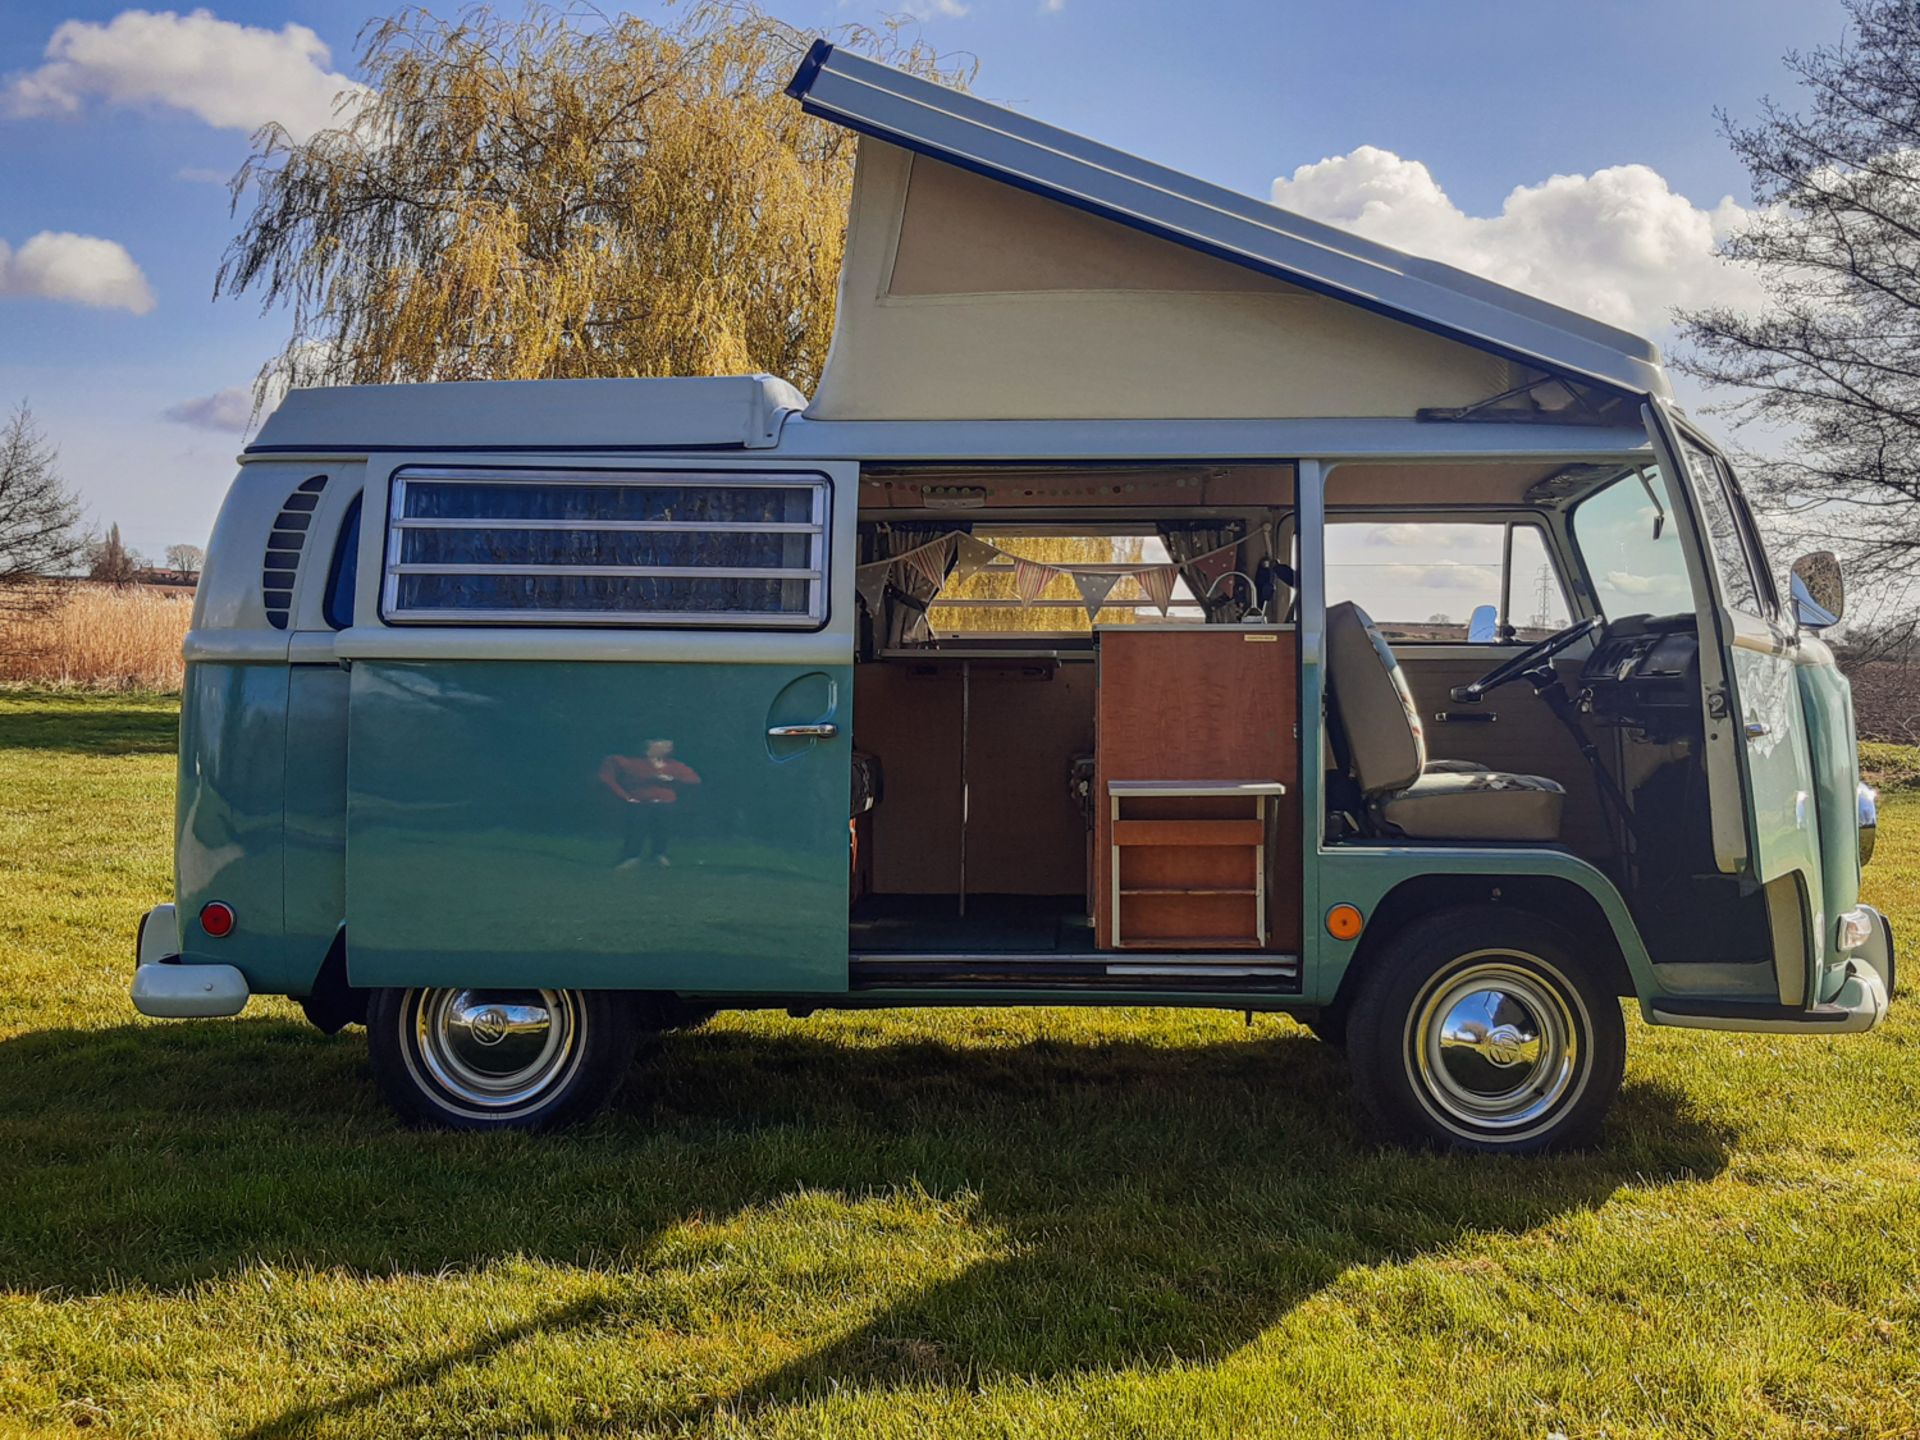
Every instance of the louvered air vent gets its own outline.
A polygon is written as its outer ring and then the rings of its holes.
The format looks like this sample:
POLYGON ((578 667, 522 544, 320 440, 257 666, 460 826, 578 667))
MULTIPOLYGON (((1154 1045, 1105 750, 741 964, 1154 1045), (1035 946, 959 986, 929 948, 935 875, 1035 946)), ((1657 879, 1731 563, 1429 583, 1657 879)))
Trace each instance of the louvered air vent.
POLYGON ((277 516, 268 539, 263 569, 263 596, 268 621, 275 629, 288 628, 294 584, 301 555, 320 493, 326 484, 327 475, 316 475, 303 482, 289 498, 277 516))

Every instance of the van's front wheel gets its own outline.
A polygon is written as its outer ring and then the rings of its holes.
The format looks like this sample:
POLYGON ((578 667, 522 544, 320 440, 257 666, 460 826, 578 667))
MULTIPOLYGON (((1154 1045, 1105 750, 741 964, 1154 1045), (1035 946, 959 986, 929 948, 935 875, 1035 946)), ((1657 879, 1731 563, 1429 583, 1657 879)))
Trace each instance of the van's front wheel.
POLYGON ((1618 1001, 1596 981, 1567 932, 1537 917, 1489 907, 1448 912, 1411 925, 1374 959, 1353 1005, 1347 1037, 1355 1092, 1382 1128, 1396 1141, 1486 1152, 1529 1153, 1591 1141, 1621 1082, 1626 1034, 1618 1001))
POLYGON ((631 1066, 635 1040, 630 1006, 623 996, 599 991, 491 988, 386 988, 373 994, 367 1018, 370 1058, 383 1095, 402 1116, 417 1123, 460 1129, 549 1129, 580 1120, 603 1104, 631 1066))

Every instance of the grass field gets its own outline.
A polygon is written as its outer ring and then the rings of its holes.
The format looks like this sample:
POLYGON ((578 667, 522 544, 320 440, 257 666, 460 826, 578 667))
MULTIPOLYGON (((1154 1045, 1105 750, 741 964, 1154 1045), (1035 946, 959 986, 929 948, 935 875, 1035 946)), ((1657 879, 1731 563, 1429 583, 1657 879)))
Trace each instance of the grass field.
MULTIPOLYGON (((0 1435, 361 1436, 636 1434, 953 1436, 1390 1435, 1416 1437, 1915 1436, 1920 1422, 1920 1005, 1867 1038, 1808 1040, 1631 1029, 1628 1080, 1601 1150, 1581 1157, 1506 1162, 1409 1156, 1369 1148, 1352 1129, 1342 1060, 1286 1020, 1189 1013, 1023 1011, 726 1018, 668 1041, 601 1121, 553 1140, 408 1133, 387 1117, 366 1078, 359 1032, 321 1038, 286 1003, 259 1002, 234 1021, 142 1022, 125 999, 135 918, 168 891, 174 703, 153 697, 0 697, 0 1435)), ((1886 750, 1891 784, 1868 895, 1892 913, 1910 976, 1920 920, 1920 766, 1886 750)))

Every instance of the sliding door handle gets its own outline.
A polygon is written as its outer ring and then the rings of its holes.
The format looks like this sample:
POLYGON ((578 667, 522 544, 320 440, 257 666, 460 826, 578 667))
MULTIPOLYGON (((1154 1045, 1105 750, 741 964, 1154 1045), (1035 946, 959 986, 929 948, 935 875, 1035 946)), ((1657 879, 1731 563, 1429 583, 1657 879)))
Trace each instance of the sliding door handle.
POLYGON ((832 738, 838 735, 837 725, 829 722, 782 725, 771 726, 767 732, 769 738, 791 739, 806 738, 832 738))

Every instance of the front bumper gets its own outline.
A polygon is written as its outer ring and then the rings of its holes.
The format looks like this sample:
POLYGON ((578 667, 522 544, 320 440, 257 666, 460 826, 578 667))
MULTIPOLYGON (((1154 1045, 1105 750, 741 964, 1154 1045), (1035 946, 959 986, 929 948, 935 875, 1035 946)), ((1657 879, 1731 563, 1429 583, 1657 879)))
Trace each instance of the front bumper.
POLYGON ((180 960, 177 916, 173 904, 156 905, 142 919, 137 938, 137 960, 130 995, 138 1013, 156 1018, 197 1018, 227 1016, 239 1013, 250 1000, 250 988, 242 972, 230 965, 184 963, 180 960))
POLYGON ((1841 984, 1830 999, 1810 1008, 1720 1000, 1651 999, 1643 1009, 1649 1023, 1703 1029, 1767 1033, 1832 1035, 1858 1033, 1874 1029, 1884 1021, 1895 982, 1894 955, 1891 928, 1885 917, 1866 905, 1858 908, 1871 920, 1866 940, 1845 960, 1841 984))

